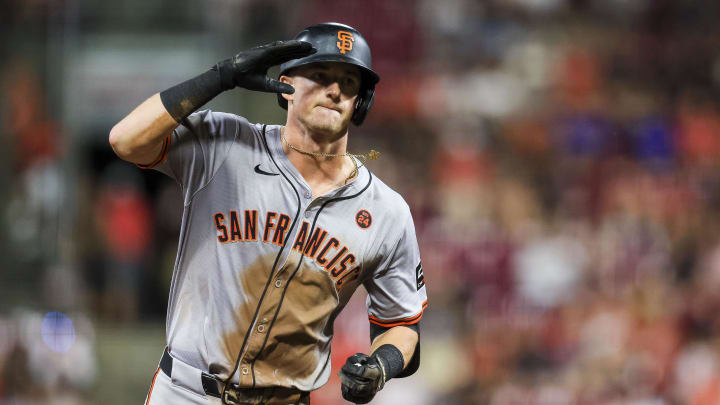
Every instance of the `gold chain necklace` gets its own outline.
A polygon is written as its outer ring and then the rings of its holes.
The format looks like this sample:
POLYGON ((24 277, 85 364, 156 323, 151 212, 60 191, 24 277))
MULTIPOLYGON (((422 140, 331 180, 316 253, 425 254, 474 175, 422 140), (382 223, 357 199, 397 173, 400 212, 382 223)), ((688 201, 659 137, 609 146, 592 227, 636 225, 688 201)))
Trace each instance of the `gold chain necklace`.
POLYGON ((353 170, 348 177, 344 181, 344 185, 357 174, 360 167, 359 167, 355 158, 361 159, 363 162, 368 160, 366 159, 375 160, 380 157, 380 152, 373 150, 366 154, 353 154, 348 152, 340 154, 335 154, 331 153, 307 151, 299 148, 289 143, 286 139, 284 132, 285 127, 281 127, 281 138, 283 143, 290 148, 300 153, 311 156, 327 158, 342 157, 351 157, 351 160, 354 166, 353 170))

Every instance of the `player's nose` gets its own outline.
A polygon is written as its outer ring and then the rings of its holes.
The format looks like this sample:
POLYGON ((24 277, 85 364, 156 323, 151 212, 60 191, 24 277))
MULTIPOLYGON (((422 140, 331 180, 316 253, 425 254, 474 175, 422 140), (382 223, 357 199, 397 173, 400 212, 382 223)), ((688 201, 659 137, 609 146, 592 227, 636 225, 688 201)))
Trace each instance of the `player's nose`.
POLYGON ((326 86, 325 91, 326 89, 326 94, 333 99, 339 99, 341 92, 340 86, 338 80, 333 80, 326 86))

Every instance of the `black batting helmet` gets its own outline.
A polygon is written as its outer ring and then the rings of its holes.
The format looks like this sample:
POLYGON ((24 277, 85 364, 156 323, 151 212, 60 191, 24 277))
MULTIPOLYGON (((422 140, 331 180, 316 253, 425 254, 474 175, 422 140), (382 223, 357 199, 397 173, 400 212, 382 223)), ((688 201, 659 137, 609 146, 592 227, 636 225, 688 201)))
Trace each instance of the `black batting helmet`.
MULTIPOLYGON (((294 39, 310 42, 318 52, 300 59, 294 59, 280 65, 280 75, 285 74, 288 70, 300 66, 318 62, 339 62, 351 64, 360 68, 362 75, 362 81, 351 121, 358 126, 362 123, 372 105, 375 87, 380 78, 371 68, 371 51, 366 41, 358 31, 347 25, 336 23, 322 23, 308 27, 299 33, 294 39)), ((287 109, 288 102, 278 93, 278 102, 282 108, 287 109)))

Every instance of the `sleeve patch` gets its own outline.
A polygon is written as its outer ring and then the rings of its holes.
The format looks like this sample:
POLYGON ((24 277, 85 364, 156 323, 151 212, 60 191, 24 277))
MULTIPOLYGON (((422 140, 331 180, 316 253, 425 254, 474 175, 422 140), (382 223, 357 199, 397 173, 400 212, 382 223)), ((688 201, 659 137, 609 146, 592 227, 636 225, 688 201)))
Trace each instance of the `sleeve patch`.
POLYGON ((419 291, 425 284, 424 275, 421 263, 421 261, 416 268, 416 280, 417 290, 419 291))

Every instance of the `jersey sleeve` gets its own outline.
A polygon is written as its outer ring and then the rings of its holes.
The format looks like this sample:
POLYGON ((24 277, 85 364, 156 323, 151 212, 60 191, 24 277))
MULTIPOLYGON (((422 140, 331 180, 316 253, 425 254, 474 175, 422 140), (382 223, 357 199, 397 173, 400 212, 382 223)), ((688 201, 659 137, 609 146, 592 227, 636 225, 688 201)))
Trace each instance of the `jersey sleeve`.
POLYGON ((147 165, 137 165, 146 169, 153 168, 173 178, 182 188, 184 202, 187 204, 195 193, 207 185, 226 159, 235 140, 244 131, 250 131, 250 125, 244 118, 230 114, 204 110, 192 114, 182 121, 180 125, 165 139, 161 153, 155 161, 147 165))
POLYGON ((427 305, 427 298, 424 277, 420 258, 420 254, 413 222, 408 210, 407 216, 399 238, 393 248, 389 249, 385 258, 376 269, 373 275, 363 283, 368 293, 366 304, 370 323, 386 328, 403 325, 412 325, 419 322, 427 305))

